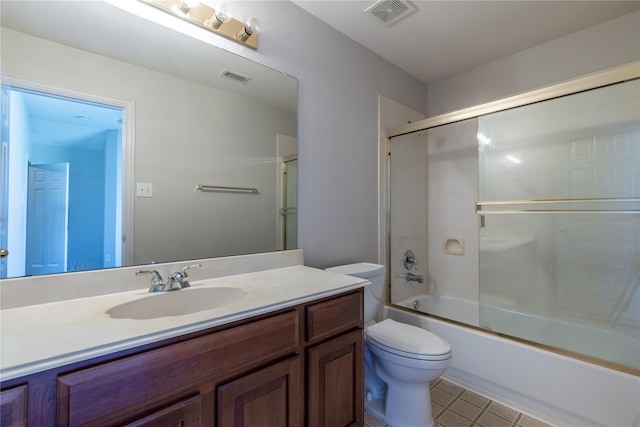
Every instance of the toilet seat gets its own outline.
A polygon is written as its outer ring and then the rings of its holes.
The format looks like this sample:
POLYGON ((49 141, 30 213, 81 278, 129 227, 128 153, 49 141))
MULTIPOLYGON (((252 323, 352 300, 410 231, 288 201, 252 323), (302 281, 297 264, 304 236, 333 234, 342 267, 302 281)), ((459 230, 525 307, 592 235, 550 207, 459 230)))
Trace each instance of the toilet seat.
POLYGON ((451 348, 448 343, 436 335, 428 331, 418 327, 398 322, 391 319, 387 319, 379 323, 369 326, 366 331, 367 339, 368 343, 384 351, 403 357, 426 361, 431 360, 436 361, 451 358, 451 348))

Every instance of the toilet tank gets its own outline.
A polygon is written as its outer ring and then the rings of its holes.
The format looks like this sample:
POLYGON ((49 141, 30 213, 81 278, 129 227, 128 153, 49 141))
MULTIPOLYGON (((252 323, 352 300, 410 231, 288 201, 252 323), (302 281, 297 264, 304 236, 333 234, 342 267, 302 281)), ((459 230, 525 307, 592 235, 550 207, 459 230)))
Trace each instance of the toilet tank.
POLYGON ((365 287, 364 294, 364 322, 366 323, 379 320, 378 316, 384 304, 384 291, 385 273, 386 269, 384 265, 368 263, 357 263, 326 268, 326 271, 329 271, 365 279, 371 282, 371 285, 365 287))

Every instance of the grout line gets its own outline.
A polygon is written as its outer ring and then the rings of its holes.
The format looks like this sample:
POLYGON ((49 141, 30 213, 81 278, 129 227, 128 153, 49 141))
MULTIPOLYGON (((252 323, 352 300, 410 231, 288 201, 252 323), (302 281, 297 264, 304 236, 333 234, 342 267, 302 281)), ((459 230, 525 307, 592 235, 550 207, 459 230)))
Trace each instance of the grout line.
POLYGON ((520 412, 514 421, 512 427, 518 427, 520 422, 524 416, 524 414, 520 412))
MULTIPOLYGON (((445 390, 441 389, 441 391, 451 395, 455 397, 451 400, 447 406, 446 405, 440 414, 439 413, 437 417, 434 417, 434 421, 440 418, 446 411, 450 411, 455 412, 449 408, 461 397, 465 390, 463 387, 462 390, 456 395, 454 395, 445 390)), ((439 384, 439 383, 444 380, 441 379, 437 384, 439 384)))
POLYGON ((480 413, 472 420, 472 425, 476 425, 476 424, 482 416, 482 415, 486 413, 489 407, 492 403, 494 401, 490 400, 481 408, 481 409, 480 413))

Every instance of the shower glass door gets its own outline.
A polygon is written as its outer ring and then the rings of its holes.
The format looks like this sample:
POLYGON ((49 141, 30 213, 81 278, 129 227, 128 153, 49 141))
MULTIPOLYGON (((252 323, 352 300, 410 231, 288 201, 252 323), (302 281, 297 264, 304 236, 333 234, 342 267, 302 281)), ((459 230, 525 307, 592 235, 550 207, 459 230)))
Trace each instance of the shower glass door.
POLYGON ((551 100, 478 117, 479 217, 480 326, 501 333, 602 361, 633 372, 640 370, 640 81, 633 80, 551 100))

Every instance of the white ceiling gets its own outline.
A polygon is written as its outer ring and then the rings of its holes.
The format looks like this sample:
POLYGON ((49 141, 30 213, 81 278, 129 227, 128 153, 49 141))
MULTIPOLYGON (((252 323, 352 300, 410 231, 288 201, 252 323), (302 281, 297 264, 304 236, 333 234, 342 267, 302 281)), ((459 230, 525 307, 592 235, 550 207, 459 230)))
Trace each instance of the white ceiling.
POLYGON ((422 81, 426 83, 469 70, 495 60, 631 12, 640 8, 640 1, 595 1, 591 0, 557 1, 530 0, 516 1, 451 0, 447 1, 415 0, 409 2, 419 10, 397 23, 387 26, 372 15, 363 11, 375 0, 326 1, 322 0, 292 0, 295 4, 422 81))

